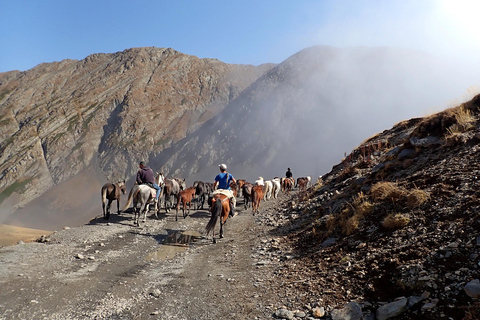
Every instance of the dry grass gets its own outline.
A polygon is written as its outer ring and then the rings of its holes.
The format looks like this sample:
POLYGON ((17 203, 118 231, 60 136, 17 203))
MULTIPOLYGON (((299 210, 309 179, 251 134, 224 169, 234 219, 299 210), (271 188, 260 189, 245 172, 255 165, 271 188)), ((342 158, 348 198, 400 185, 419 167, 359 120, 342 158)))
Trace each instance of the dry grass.
POLYGON ((407 215, 396 213, 391 213, 386 217, 382 223, 382 226, 387 229, 394 230, 399 229, 407 225, 410 221, 410 220, 407 215))
POLYGON ((426 202, 431 198, 430 194, 426 191, 416 188, 408 192, 407 197, 407 203, 410 209, 412 209, 420 206, 426 202))
POLYGON ((353 198, 352 203, 348 203, 348 207, 343 210, 339 216, 338 223, 342 230, 342 233, 346 235, 350 235, 354 233, 359 227, 361 223, 365 216, 369 214, 373 209, 374 205, 370 202, 363 192, 361 192, 353 198))
POLYGON ((397 183, 389 182, 379 182, 372 186, 371 190, 372 198, 377 201, 389 200, 393 202, 397 201, 403 198, 408 193, 403 187, 399 187, 397 183))
POLYGON ((471 130, 475 127, 476 118, 471 111, 466 109, 465 107, 461 106, 462 107, 454 108, 452 111, 456 121, 456 123, 447 128, 447 135, 450 136, 456 135, 471 130))

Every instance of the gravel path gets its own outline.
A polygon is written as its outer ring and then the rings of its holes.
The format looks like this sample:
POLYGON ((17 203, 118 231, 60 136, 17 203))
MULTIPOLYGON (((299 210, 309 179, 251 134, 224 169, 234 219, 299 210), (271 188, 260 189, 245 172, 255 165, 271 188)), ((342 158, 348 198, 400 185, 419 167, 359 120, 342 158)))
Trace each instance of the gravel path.
POLYGON ((194 211, 186 219, 180 218, 177 223, 173 213, 159 215, 158 221, 152 216, 139 227, 134 227, 131 214, 114 215, 109 222, 99 218, 84 226, 62 230, 49 237, 48 242, 21 244, 0 249, 0 319, 271 319, 274 311, 270 303, 274 297, 263 295, 262 284, 271 277, 272 265, 263 259, 259 246, 265 245, 272 237, 269 233, 271 228, 259 222, 264 216, 272 213, 282 200, 272 200, 264 203, 260 215, 254 217, 249 209, 228 220, 224 238, 213 244, 211 237, 204 237, 204 229, 211 215, 205 210, 194 211), (190 245, 165 243, 190 241, 190 245))

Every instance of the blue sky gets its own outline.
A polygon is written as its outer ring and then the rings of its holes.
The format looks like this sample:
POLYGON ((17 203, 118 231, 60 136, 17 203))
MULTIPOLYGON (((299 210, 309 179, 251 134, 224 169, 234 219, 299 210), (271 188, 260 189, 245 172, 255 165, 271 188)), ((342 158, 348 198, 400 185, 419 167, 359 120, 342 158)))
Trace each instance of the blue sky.
POLYGON ((480 39, 476 16, 480 10, 480 0, 330 0, 306 1, 298 0, 216 1, 176 0, 164 1, 86 0, 78 1, 56 0, 0 0, 0 72, 15 70, 27 70, 43 62, 60 61, 64 59, 83 59, 92 53, 112 53, 134 47, 170 47, 184 53, 201 57, 216 58, 227 63, 258 64, 270 62, 278 63, 304 48, 315 45, 328 45, 340 47, 359 46, 391 46, 407 48, 466 59, 477 59, 480 55, 480 39))

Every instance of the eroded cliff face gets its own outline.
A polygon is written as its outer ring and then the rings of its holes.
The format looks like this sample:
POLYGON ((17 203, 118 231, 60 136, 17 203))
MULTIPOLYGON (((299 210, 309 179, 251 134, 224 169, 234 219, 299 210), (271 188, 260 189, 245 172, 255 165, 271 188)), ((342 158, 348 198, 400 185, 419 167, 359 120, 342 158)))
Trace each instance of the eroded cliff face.
POLYGON ((22 206, 54 186, 77 174, 90 165, 99 166, 108 180, 122 179, 136 171, 138 161, 159 153, 172 144, 196 129, 219 112, 243 90, 272 66, 229 65, 215 59, 201 59, 169 49, 153 48, 135 48, 112 54, 94 54, 80 61, 72 60, 43 64, 24 72, 14 71, 0 74, 0 202, 16 193, 16 206, 22 206))

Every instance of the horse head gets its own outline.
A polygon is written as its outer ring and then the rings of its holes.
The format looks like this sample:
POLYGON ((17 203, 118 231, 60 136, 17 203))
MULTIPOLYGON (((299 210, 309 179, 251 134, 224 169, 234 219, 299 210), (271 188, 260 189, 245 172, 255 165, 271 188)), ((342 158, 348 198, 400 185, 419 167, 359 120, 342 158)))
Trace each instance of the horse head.
POLYGON ((126 185, 125 180, 123 180, 118 182, 117 181, 117 185, 119 189, 120 189, 123 194, 126 194, 126 185))
POLYGON ((163 187, 165 184, 165 180, 163 172, 156 172, 157 174, 157 185, 161 187, 163 187))
POLYGON ((174 178, 175 182, 176 180, 181 190, 185 190, 186 188, 186 184, 185 179, 178 178, 174 178))

